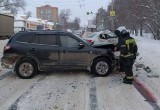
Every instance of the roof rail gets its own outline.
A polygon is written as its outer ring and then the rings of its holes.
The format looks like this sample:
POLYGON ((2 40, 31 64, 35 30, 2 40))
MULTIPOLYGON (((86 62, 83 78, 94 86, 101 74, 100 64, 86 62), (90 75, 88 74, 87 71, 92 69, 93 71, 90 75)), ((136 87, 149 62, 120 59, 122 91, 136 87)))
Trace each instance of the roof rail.
POLYGON ((29 31, 34 31, 31 29, 27 29, 26 31, 28 32, 29 31))
POLYGON ((70 33, 70 32, 63 30, 49 30, 51 29, 43 30, 37 30, 27 29, 24 31, 19 31, 22 32, 46 32, 44 31, 49 32, 61 32, 70 33))

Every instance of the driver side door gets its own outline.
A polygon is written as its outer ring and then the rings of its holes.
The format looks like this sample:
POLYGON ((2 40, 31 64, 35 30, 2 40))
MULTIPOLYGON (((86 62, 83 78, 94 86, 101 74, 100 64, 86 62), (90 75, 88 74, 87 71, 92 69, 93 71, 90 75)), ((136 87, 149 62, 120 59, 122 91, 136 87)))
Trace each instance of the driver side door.
POLYGON ((87 53, 87 47, 84 46, 83 48, 79 48, 79 44, 80 42, 79 40, 74 38, 74 37, 67 35, 60 35, 60 60, 59 62, 60 66, 76 67, 82 67, 87 65, 88 54, 87 53))

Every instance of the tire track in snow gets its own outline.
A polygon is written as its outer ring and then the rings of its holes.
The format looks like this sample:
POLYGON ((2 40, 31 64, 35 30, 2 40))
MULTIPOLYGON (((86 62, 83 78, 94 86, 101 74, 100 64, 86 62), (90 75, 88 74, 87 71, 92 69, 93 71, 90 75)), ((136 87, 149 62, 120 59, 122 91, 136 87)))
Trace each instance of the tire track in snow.
POLYGON ((9 110, 17 110, 19 101, 25 97, 34 87, 37 83, 45 79, 46 77, 47 76, 43 76, 37 80, 34 84, 30 86, 30 88, 19 97, 8 109, 9 110))
MULTIPOLYGON (((9 71, 4 74, 0 76, 0 80, 2 80, 11 75, 12 73, 12 71, 9 71)), ((4 70, 0 71, 3 72, 3 71, 4 70)))

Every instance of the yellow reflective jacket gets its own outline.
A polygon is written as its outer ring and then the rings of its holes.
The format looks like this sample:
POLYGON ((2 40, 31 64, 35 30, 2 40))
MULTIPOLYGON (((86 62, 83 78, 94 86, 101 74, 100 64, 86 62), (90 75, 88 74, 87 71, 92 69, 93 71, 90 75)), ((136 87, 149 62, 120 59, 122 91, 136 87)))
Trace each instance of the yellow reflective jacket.
POLYGON ((123 58, 135 58, 136 57, 137 49, 138 51, 137 46, 137 45, 134 38, 130 37, 126 37, 123 41, 120 48, 120 56, 123 58))

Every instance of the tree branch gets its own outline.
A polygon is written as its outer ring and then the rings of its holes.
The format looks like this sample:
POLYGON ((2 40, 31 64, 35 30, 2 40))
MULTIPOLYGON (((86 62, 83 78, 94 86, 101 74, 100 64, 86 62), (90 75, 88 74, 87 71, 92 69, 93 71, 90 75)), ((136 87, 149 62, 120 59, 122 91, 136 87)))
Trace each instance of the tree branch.
POLYGON ((8 4, 1 6, 0 7, 2 7, 11 6, 15 4, 13 3, 9 4, 8 4))

